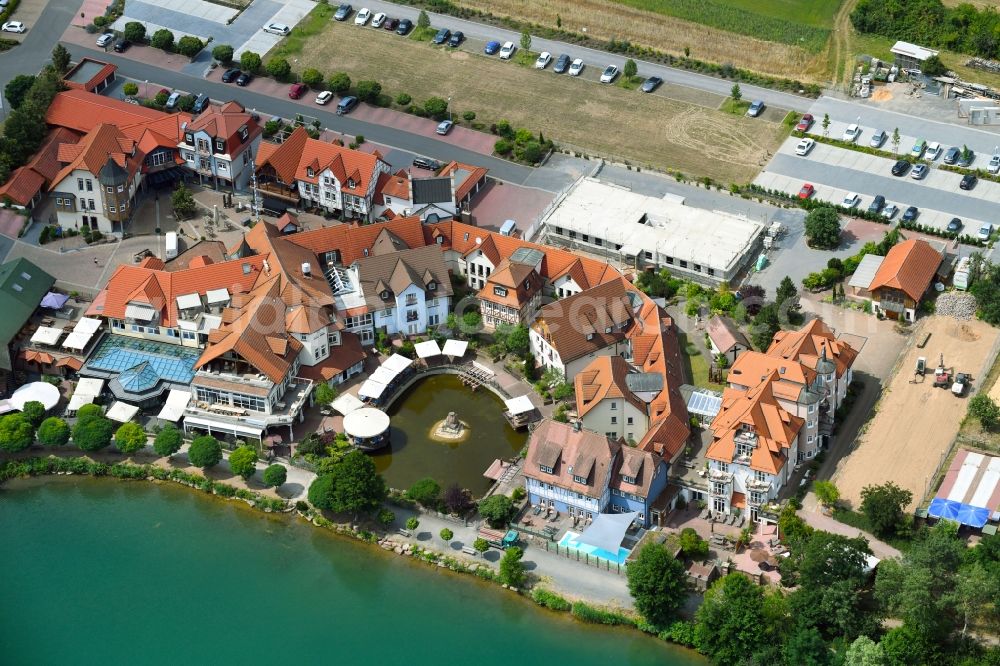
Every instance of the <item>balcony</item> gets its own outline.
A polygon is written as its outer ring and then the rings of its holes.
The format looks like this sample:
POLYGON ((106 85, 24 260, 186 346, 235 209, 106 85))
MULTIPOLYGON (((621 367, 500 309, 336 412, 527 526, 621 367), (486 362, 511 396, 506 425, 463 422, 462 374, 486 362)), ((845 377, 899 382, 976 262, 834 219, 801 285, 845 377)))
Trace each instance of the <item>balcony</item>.
POLYGON ((297 203, 301 200, 297 189, 287 187, 281 184, 269 182, 267 183, 260 183, 258 180, 257 188, 260 193, 267 196, 271 196, 277 198, 294 203, 297 203))
POLYGON ((754 478, 747 478, 745 483, 748 490, 766 493, 770 491, 771 487, 770 481, 764 481, 754 478))
MULTIPOLYGON (((301 411, 306 406, 313 387, 312 380, 296 376, 280 400, 275 404, 270 414, 237 407, 224 403, 208 403, 192 400, 185 409, 185 414, 222 423, 241 424, 265 428, 276 425, 289 425, 296 422, 301 411)), ((240 383, 253 383, 253 380, 237 380, 232 387, 233 392, 240 392, 240 383)), ((215 374, 216 378, 225 376, 215 374)))

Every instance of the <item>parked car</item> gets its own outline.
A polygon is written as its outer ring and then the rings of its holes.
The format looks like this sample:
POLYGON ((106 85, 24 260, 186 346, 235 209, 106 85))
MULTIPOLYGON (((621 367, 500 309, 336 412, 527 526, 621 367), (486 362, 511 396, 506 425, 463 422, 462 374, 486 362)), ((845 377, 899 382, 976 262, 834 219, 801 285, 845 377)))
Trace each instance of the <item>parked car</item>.
POLYGON ((410 19, 401 19, 398 24, 396 31, 396 35, 404 36, 408 34, 412 31, 414 24, 410 19))
POLYGON ((545 69, 551 61, 552 57, 550 53, 543 51, 539 55, 535 62, 535 69, 545 69))
POLYGON ((971 166, 975 159, 975 153, 970 149, 966 148, 960 152, 958 160, 958 164, 960 167, 967 168, 971 166))
POLYGON ((436 133, 440 135, 446 135, 450 132, 454 125, 453 120, 442 120, 438 125, 436 129, 436 133))
POLYGON ((963 225, 962 220, 957 217, 953 217, 949 222, 945 230, 951 233, 958 233, 962 229, 963 225))
POLYGON ((25 25, 19 21, 9 21, 2 24, 2 32, 20 33, 24 33, 26 29, 25 25))
POLYGON ((872 136, 869 142, 869 146, 873 148, 881 148, 883 144, 884 144, 888 137, 886 131, 882 130, 876 130, 872 136))
MULTIPOLYGON (((447 28, 440 28, 431 40, 433 44, 438 45, 442 45, 446 43, 451 36, 451 31, 447 28)), ((360 12, 359 15, 360 18, 360 12)))
POLYGON ((322 91, 316 96, 315 103, 319 105, 325 105, 329 103, 334 97, 334 93, 330 91, 322 91))
POLYGON ((382 27, 386 30, 391 31, 396 31, 400 23, 399 19, 388 17, 385 21, 382 27))
POLYGON ((236 79, 236 84, 241 87, 247 86, 252 79, 252 75, 248 72, 241 72, 236 79))
POLYGON ((929 161, 934 161, 940 157, 943 149, 939 142, 932 142, 927 146, 927 150, 925 156, 929 161))
POLYGON ((983 241, 988 241, 993 233, 993 227, 992 223, 984 223, 980 228, 978 232, 978 238, 983 241))
POLYGON ((383 12, 377 12, 373 17, 371 22, 371 26, 375 28, 381 28, 388 16, 383 12))
POLYGON ((857 207, 860 203, 860 197, 857 193, 853 192, 848 192, 843 199, 840 206, 850 209, 857 207))
POLYGON ((868 212, 872 214, 876 214, 880 213, 885 206, 886 202, 884 195, 876 195, 871 203, 868 208, 868 212))
POLYGON ((663 78, 656 76, 651 76, 644 81, 639 90, 644 93, 651 93, 663 83, 663 78))
POLYGON ((804 200, 810 198, 814 194, 815 190, 814 186, 809 183, 804 183, 800 190, 798 194, 798 198, 804 200))
POLYGON ((337 115, 344 115, 349 113, 359 104, 358 98, 354 96, 345 96, 339 101, 337 108, 337 115))
POLYGON ((882 209, 882 216, 886 219, 891 220, 896 214, 899 210, 898 206, 894 204, 890 203, 882 209))
POLYGON ((361 26, 366 25, 370 19, 372 15, 371 9, 366 8, 362 8, 355 17, 355 24, 361 26))
POLYGON ((901 219, 904 222, 910 222, 915 221, 919 214, 919 209, 914 206, 908 206, 904 212, 901 219))
POLYGON ((992 174, 1000 173, 1000 153, 993 155, 990 160, 987 167, 987 171, 992 174))
POLYGON ((450 37, 447 44, 449 47, 456 48, 464 41, 465 37, 463 31, 455 31, 450 37))
POLYGON ((96 45, 100 47, 105 47, 109 45, 114 39, 116 35, 112 32, 106 32, 100 35, 96 41, 96 45))
POLYGON ((918 139, 913 146, 910 153, 911 156, 917 158, 922 158, 926 149, 927 145, 926 141, 922 139, 918 139))
POLYGON ((842 136, 842 140, 848 142, 854 142, 861 136, 861 129, 859 125, 854 122, 847 127, 842 136))
POLYGON ((800 118, 799 122, 795 125, 795 130, 801 132, 806 132, 810 129, 814 122, 814 115, 807 113, 800 118))
POLYGON ((951 391, 954 395, 959 397, 963 396, 967 388, 971 383, 971 377, 966 373, 961 372, 956 374, 955 380, 951 387, 951 391))
POLYGON ((906 174, 910 167, 910 162, 906 160, 901 159, 896 162, 893 166, 891 170, 892 175, 897 177, 902 176, 906 174))
POLYGON ((485 55, 495 55, 499 51, 501 47, 501 43, 496 40, 491 40, 485 45, 484 50, 485 55))
POLYGON ((815 145, 815 140, 810 138, 803 138, 798 143, 795 150, 796 154, 800 156, 804 156, 808 154, 815 145))
POLYGON ((290 32, 290 27, 281 23, 269 23, 263 27, 263 30, 268 33, 284 36, 287 36, 290 32))
POLYGON ((114 52, 123 53, 131 46, 131 42, 128 40, 123 38, 119 38, 114 44, 113 48, 114 52))
POLYGON ((574 59, 569 68, 568 74, 571 76, 579 76, 582 72, 585 66, 584 61, 580 58, 576 58, 578 59, 574 59))
POLYGON ((977 184, 978 178, 975 174, 967 174, 963 176, 960 182, 960 189, 965 190, 972 190, 975 186, 977 184))
POLYGON ((308 89, 306 85, 302 83, 295 83, 290 86, 289 90, 288 95, 291 99, 298 99, 302 97, 308 89))
POLYGON ((197 95, 192 107, 192 112, 196 114, 200 113, 206 109, 207 109, 210 103, 210 99, 208 95, 202 93, 202 94, 197 95))
POLYGON ((918 163, 914 165, 910 174, 911 178, 917 180, 923 179, 927 174, 929 170, 928 165, 923 163, 918 163))
POLYGON ((419 168, 435 171, 439 170, 442 166, 440 162, 426 157, 415 157, 412 162, 412 166, 419 168))
POLYGON ((619 71, 616 65, 608 65, 602 73, 600 77, 600 83, 612 83, 617 78, 619 71))
POLYGON ((505 60, 510 59, 516 50, 516 47, 513 42, 509 41, 504 43, 499 52, 499 58, 505 60))
POLYGON ((165 104, 165 110, 173 110, 177 107, 182 96, 183 95, 179 92, 176 91, 170 94, 165 104))
POLYGON ((754 100, 751 104, 747 111, 746 115, 750 117, 756 117, 760 115, 766 106, 762 100, 754 100))
POLYGON ((565 73, 567 70, 571 62, 570 56, 566 54, 562 54, 557 58, 553 68, 553 72, 559 74, 565 73))
POLYGON ((947 150, 943 159, 944 164, 953 165, 958 161, 961 151, 958 147, 952 146, 947 150))
POLYGON ((353 10, 352 5, 345 3, 338 5, 337 10, 334 15, 334 19, 338 21, 346 21, 349 17, 353 10))
POLYGON ((237 68, 229 68, 222 74, 221 81, 225 83, 230 83, 236 79, 241 73, 241 70, 237 68))

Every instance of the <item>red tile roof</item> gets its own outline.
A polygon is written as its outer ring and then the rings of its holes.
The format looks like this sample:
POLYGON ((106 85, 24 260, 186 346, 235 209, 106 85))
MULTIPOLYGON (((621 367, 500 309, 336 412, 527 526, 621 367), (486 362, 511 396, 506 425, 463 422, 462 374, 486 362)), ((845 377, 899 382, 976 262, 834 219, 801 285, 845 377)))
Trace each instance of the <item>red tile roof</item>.
POLYGON ((466 172, 465 178, 460 182, 455 182, 455 198, 456 202, 462 201, 472 190, 478 182, 486 177, 488 170, 484 167, 474 166, 452 161, 442 169, 439 175, 444 176, 448 176, 455 172, 466 172))
POLYGON ((35 170, 25 166, 13 171, 6 182, 0 188, 0 201, 8 199, 17 205, 25 206, 36 196, 46 183, 46 179, 35 170))
POLYGON ((340 252, 341 263, 346 266, 363 257, 365 249, 371 250, 382 231, 387 230, 400 239, 410 248, 425 246, 424 230, 419 217, 402 217, 386 222, 360 226, 352 224, 343 224, 296 233, 288 236, 288 241, 318 254, 336 250, 340 252))
POLYGON ((590 497, 600 498, 612 473, 611 467, 622 444, 611 440, 602 435, 585 430, 577 430, 571 425, 545 419, 531 433, 523 473, 525 477, 532 478, 590 497), (587 483, 578 483, 573 477, 583 477, 587 483), (552 473, 540 471, 542 467, 552 469, 552 473))
POLYGON ((577 413, 581 418, 602 401, 607 398, 618 398, 626 400, 642 413, 646 414, 646 404, 627 387, 626 378, 631 369, 627 361, 619 355, 598 357, 574 377, 577 413))
POLYGON ((299 375, 314 381, 328 381, 332 379, 365 359, 366 352, 357 335, 346 331, 341 333, 341 346, 330 346, 330 354, 328 358, 313 366, 304 366, 300 368, 299 375))
POLYGON ((127 170, 130 179, 134 177, 141 167, 145 154, 140 151, 134 140, 130 139, 115 125, 107 124, 99 124, 80 139, 79 143, 60 144, 57 158, 65 165, 53 179, 49 187, 50 192, 59 186, 63 180, 77 169, 84 169, 97 176, 109 158, 127 170))
POLYGON ((185 132, 205 132, 214 139, 219 138, 225 139, 226 145, 226 154, 235 155, 241 153, 241 146, 250 146, 253 140, 262 133, 263 129, 246 109, 236 101, 229 101, 220 106, 210 105, 201 113, 192 119, 185 128, 185 132), (247 138, 243 139, 240 134, 240 129, 247 127, 247 138))
POLYGON ((56 177, 62 166, 58 159, 60 144, 74 144, 81 138, 76 133, 64 128, 54 128, 48 135, 42 146, 28 163, 12 172, 6 183, 0 186, 0 200, 6 197, 18 205, 24 206, 56 177))
MULTIPOLYGON (((132 104, 100 95, 80 90, 67 90, 56 94, 46 113, 45 121, 50 125, 63 127, 82 133, 87 132, 102 123, 113 124, 123 128, 132 125, 144 125, 152 121, 158 121, 178 123, 190 120, 190 116, 184 113, 170 114, 152 108, 132 104)), ((157 123, 157 127, 162 129, 162 124, 157 123)))
POLYGON ((797 361, 814 370, 823 356, 835 363, 837 377, 842 376, 847 369, 851 367, 859 353, 849 344, 836 338, 832 330, 819 318, 808 321, 799 331, 780 331, 775 334, 771 344, 767 351, 768 355, 797 361))
POLYGON ((886 255, 868 288, 872 293, 881 288, 891 288, 901 290, 913 301, 919 301, 930 285, 942 260, 942 255, 927 242, 921 239, 911 239, 893 246, 886 255))
POLYGON ((118 69, 117 65, 103 62, 84 57, 62 78, 67 88, 84 90, 89 92, 93 90, 118 69), (91 63, 104 66, 87 81, 83 82, 72 81, 68 79, 79 69, 88 63, 91 63))

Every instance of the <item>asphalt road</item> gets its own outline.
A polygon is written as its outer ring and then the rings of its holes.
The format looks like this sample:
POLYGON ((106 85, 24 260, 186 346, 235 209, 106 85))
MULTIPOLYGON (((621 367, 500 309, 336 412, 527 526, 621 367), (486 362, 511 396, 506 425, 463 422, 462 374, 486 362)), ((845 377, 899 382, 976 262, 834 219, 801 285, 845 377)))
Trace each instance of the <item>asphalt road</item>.
MULTIPOLYGON (((75 12, 80 6, 79 0, 50 0, 34 25, 30 26, 21 45, 0 54, 0 90, 14 77, 20 74, 32 74, 38 72, 43 64, 49 60, 53 49, 68 26, 75 12)), ((5 102, 5 111, 10 111, 5 102)))
MULTIPOLYGON (((700 74, 640 60, 636 60, 639 75, 646 77, 657 75, 667 82, 729 96, 733 81, 700 74)), ((556 58, 564 52, 574 58, 582 58, 589 67, 602 68, 612 63, 623 69, 627 57, 603 51, 543 38, 532 36, 531 50, 535 52, 548 51, 556 58)), ((484 40, 511 41, 516 45, 520 45, 520 34, 514 31, 446 15, 429 12, 432 26, 462 31, 466 36, 484 40)), ((769 105, 786 109, 803 111, 813 102, 810 98, 740 83, 743 97, 749 100, 762 99, 769 105)), ((381 0, 366 0, 362 3, 354 3, 356 10, 366 6, 374 13, 383 12, 392 17, 409 18, 416 22, 420 9, 381 0)), ((354 14, 349 20, 353 23, 354 14)))

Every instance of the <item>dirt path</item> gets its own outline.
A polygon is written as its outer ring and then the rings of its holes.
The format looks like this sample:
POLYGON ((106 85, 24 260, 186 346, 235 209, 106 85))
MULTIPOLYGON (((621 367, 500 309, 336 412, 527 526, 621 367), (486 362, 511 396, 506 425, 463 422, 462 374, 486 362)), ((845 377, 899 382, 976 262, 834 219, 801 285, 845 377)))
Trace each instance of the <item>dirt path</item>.
POLYGON ((832 86, 836 88, 849 83, 845 79, 852 70, 854 54, 850 50, 850 39, 853 29, 850 19, 850 14, 853 10, 857 0, 844 0, 835 18, 832 34, 831 45, 831 55, 833 74, 832 86))

